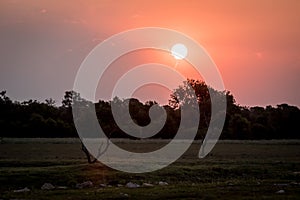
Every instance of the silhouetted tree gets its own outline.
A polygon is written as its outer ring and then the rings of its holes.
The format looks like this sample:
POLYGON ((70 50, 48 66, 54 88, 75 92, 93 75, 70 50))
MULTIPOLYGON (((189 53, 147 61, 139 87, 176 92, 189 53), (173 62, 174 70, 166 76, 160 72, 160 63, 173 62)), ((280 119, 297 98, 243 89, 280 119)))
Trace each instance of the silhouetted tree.
MULTIPOLYGON (((150 121, 149 112, 151 106, 158 106, 157 102, 151 101, 143 103, 136 99, 120 99, 117 97, 110 101, 106 101, 100 100, 96 103, 90 102, 80 97, 80 94, 74 91, 66 91, 61 106, 57 107, 53 99, 46 99, 44 103, 32 99, 21 102, 13 101, 6 95, 6 91, 1 91, 0 96, 0 137, 78 137, 74 124, 72 113, 72 106, 75 102, 80 112, 79 120, 89 123, 89 113, 85 113, 85 108, 95 108, 98 121, 102 129, 108 137, 139 139, 129 135, 120 129, 116 123, 112 112, 111 105, 113 104, 121 111, 117 114, 122 118, 124 107, 128 105, 131 118, 130 122, 122 121, 124 124, 133 122, 140 126, 145 126, 156 121, 150 121)), ((228 91, 218 91, 211 88, 201 81, 189 79, 171 93, 169 105, 159 106, 158 109, 165 109, 167 116, 166 122, 161 130, 151 138, 172 138, 176 135, 181 119, 181 106, 193 102, 192 93, 195 92, 197 102, 200 110, 200 120, 198 130, 197 139, 202 139, 205 135, 210 122, 211 112, 211 96, 226 96, 227 104, 226 118, 222 134, 220 139, 300 139, 300 111, 298 107, 285 104, 281 104, 276 106, 258 107, 248 107, 237 105, 232 94, 228 91)), ((160 116, 156 116, 156 120, 160 120, 160 116)), ((90 158, 91 163, 94 160, 90 158)))

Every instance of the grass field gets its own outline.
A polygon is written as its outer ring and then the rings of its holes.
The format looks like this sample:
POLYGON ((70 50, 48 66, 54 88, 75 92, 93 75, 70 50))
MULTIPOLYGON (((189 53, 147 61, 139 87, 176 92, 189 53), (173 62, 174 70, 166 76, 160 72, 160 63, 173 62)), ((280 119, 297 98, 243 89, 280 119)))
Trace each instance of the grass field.
MULTIPOLYGON (((81 150, 80 142, 76 139, 4 139, 0 143, 0 199, 124 199, 300 199, 300 141, 222 141, 217 144, 212 152, 204 159, 197 159, 200 143, 196 142, 179 160, 164 169, 149 173, 141 174, 132 174, 116 171, 104 166, 100 163, 88 164, 84 154, 81 150), (137 184, 150 183, 155 186, 152 187, 128 188, 124 187, 129 181, 137 184), (66 186, 68 189, 41 190, 41 186, 45 183, 50 183, 56 186, 66 186), (85 181, 92 181, 94 187, 78 189, 74 186, 85 181), (29 188, 30 192, 16 193, 13 191, 25 187, 29 188), (165 186, 158 185, 159 181, 168 182, 165 186), (101 187, 100 184, 107 184, 107 187, 101 187)), ((121 140, 113 141, 123 148, 135 151, 149 151, 163 146, 166 142, 162 140, 139 141, 121 140)))

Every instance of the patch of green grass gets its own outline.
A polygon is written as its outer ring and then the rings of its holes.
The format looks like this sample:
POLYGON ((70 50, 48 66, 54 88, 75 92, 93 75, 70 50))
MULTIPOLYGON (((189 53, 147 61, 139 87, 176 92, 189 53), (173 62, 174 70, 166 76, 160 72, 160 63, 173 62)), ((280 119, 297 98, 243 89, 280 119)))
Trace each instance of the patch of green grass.
MULTIPOLYGON (((300 199, 300 148, 300 143, 296 141, 245 142, 229 141, 218 143, 212 152, 205 159, 198 159, 197 156, 200 146, 199 142, 194 143, 190 148, 178 161, 163 169, 154 172, 141 174, 132 174, 116 171, 104 166, 100 163, 88 164, 78 142, 69 142, 65 139, 60 142, 56 140, 20 141, 14 138, 13 142, 5 139, 6 143, 0 144, 0 199, 101 199, 212 199, 300 199), (128 182, 143 183, 152 183, 155 187, 130 189, 125 187, 117 187, 117 183, 124 185, 128 182), (40 189, 45 182, 49 182, 56 186, 68 186, 67 190, 60 190, 44 191, 40 189), (75 184, 89 180, 95 184, 92 188, 82 189, 76 189, 75 184), (25 193, 14 193, 13 190, 28 187, 32 191, 25 193), (159 181, 167 181, 169 186, 158 186, 159 181), (100 183, 109 184, 113 187, 100 188, 100 183), (284 194, 276 194, 280 190, 284 190, 284 194)), ((142 148, 151 149, 155 141, 148 142, 140 141, 118 140, 124 148, 142 148)), ((159 146, 166 141, 157 141, 159 146)))

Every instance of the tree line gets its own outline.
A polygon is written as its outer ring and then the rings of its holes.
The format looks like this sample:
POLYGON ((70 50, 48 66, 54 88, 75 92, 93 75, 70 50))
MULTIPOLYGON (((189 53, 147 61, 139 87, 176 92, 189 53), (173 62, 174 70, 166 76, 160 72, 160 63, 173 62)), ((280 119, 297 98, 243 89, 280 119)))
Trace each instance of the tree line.
POLYGON ((211 115, 211 100, 210 95, 217 95, 225 97, 227 101, 227 108, 225 124, 221 135, 221 139, 237 139, 242 140, 253 139, 300 139, 300 111, 298 107, 285 104, 275 106, 258 107, 260 106, 251 107, 241 106, 236 103, 232 94, 228 91, 218 91, 211 88, 203 82, 198 80, 189 79, 171 93, 169 104, 162 106, 154 101, 141 102, 137 99, 121 99, 117 97, 110 101, 99 100, 98 102, 94 103, 84 100, 79 94, 74 91, 66 91, 60 106, 56 105, 53 99, 47 99, 43 103, 36 100, 30 100, 21 102, 13 101, 6 95, 6 91, 0 92, 0 137, 78 137, 73 121, 72 108, 75 99, 79 100, 84 106, 94 106, 99 124, 107 136, 111 138, 127 138, 138 139, 130 136, 120 129, 116 123, 112 114, 111 105, 113 104, 120 107, 129 106, 130 114, 133 122, 141 126, 145 126, 151 122, 149 115, 150 108, 155 105, 166 110, 167 116, 166 121, 163 127, 153 138, 169 139, 174 137, 177 133, 181 118, 181 113, 180 109, 182 105, 190 103, 192 100, 189 94, 189 87, 195 91, 200 112, 200 119, 196 139, 203 139, 207 131, 211 115))

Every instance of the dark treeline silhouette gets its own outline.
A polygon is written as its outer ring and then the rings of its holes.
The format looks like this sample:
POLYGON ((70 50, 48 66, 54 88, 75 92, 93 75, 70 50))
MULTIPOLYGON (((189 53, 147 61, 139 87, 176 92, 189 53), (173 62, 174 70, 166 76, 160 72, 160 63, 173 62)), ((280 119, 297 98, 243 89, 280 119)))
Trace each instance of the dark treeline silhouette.
MULTIPOLYGON (((178 87, 171 96, 169 101, 169 105, 159 107, 166 109, 167 117, 166 122, 163 128, 153 138, 161 138, 165 139, 174 137, 179 127, 181 114, 180 108, 182 105, 191 101, 189 93, 189 85, 194 89, 200 109, 200 120, 196 139, 203 139, 205 135, 210 122, 211 110, 211 100, 210 95, 217 95, 226 97, 227 105, 226 119, 221 139, 237 139, 241 140, 248 139, 300 139, 300 112, 299 108, 285 104, 280 104, 275 107, 271 106, 263 107, 251 107, 239 106, 235 101, 233 96, 227 91, 217 91, 211 88, 209 93, 208 87, 204 82, 188 79, 184 84, 178 87)), ((114 104, 120 107, 129 105, 130 114, 133 121, 140 126, 144 126, 150 123, 149 112, 150 107, 157 104, 154 100, 143 103, 136 99, 128 99, 122 100, 116 97, 111 101, 106 101, 100 100, 96 103, 92 103, 80 98, 79 94, 73 91, 66 91, 61 106, 56 106, 52 99, 48 99, 43 102, 32 100, 21 102, 13 101, 7 96, 4 90, 0 94, 0 137, 78 137, 73 120, 72 111, 73 99, 79 99, 86 106, 95 106, 99 124, 109 138, 135 138, 126 134, 117 125, 113 117, 110 105, 114 104)))

